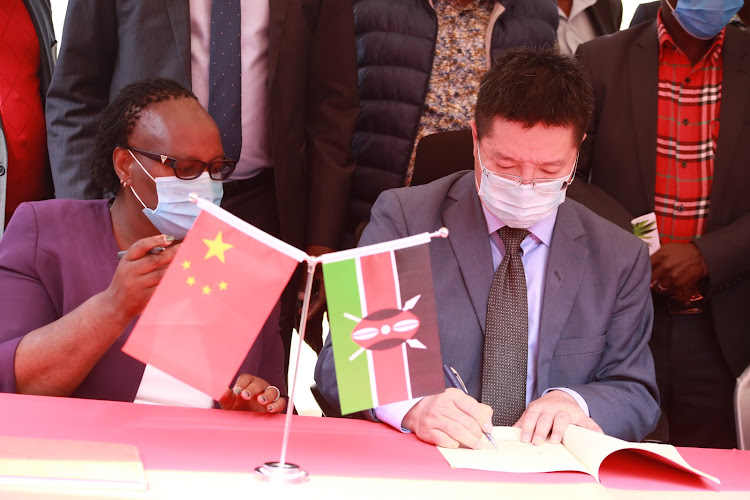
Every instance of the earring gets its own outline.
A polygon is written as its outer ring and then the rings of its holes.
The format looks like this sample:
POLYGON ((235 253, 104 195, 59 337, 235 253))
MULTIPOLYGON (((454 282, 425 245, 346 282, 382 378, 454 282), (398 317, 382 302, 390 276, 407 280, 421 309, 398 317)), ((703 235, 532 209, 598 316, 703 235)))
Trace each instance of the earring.
POLYGON ((124 179, 120 179, 120 182, 123 187, 127 187, 128 185, 127 181, 124 179))

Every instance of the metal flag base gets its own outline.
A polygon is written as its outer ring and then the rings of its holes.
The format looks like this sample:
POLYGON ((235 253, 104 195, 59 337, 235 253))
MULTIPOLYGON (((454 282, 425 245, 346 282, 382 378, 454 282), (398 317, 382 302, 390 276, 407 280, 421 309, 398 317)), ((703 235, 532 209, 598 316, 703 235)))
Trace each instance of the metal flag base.
POLYGON ((289 484, 297 484, 309 481, 308 473, 297 465, 292 463, 270 462, 266 462, 265 464, 255 469, 255 475, 257 479, 267 482, 279 482, 289 484))

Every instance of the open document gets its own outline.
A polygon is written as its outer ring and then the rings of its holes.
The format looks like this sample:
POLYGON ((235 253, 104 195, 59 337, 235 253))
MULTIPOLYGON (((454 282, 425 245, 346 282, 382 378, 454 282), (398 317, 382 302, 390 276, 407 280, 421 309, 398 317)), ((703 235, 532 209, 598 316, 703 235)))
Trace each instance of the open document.
POLYGON ((438 448, 452 467, 505 472, 542 472, 575 471, 587 473, 599 480, 599 469, 603 461, 612 454, 625 450, 635 451, 644 456, 718 483, 718 479, 690 466, 672 445, 652 443, 632 443, 572 425, 568 425, 561 444, 546 443, 541 445, 520 442, 520 429, 512 427, 495 427, 492 434, 497 444, 497 449, 485 449, 475 450, 463 448, 455 449, 438 448))

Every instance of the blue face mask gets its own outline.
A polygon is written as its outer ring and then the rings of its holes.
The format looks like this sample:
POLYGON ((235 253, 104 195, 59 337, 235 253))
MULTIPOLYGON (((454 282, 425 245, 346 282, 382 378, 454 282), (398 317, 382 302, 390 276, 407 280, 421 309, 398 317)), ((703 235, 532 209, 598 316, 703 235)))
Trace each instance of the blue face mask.
POLYGON ((148 208, 137 194, 131 184, 130 189, 144 208, 143 212, 149 220, 162 234, 174 236, 175 240, 182 240, 192 226, 200 211, 196 203, 191 202, 188 197, 190 193, 195 193, 200 197, 211 201, 218 206, 223 198, 223 187, 221 182, 212 180, 207 172, 203 172, 198 178, 190 180, 179 179, 173 176, 153 178, 145 169, 135 156, 129 151, 131 155, 143 170, 156 184, 158 203, 155 209, 148 208))
POLYGON ((693 37, 704 40, 712 39, 724 28, 744 4, 744 0, 678 0, 676 8, 667 2, 672 11, 675 18, 685 31, 693 37))

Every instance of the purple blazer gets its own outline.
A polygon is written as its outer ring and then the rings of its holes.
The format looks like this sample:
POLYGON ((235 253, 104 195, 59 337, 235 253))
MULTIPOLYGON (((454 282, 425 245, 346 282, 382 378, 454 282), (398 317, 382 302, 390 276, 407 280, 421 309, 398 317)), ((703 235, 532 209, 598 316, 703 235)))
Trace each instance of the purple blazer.
MULTIPOLYGON (((61 199, 24 203, 17 209, 0 242, 0 392, 16 392, 14 362, 17 345, 28 332, 57 320, 109 286, 118 263, 116 246, 107 199, 86 201, 61 199)), ((73 392, 72 397, 133 402, 146 365, 120 351, 135 322, 135 318, 97 363, 78 388, 73 392)), ((283 369, 283 349, 278 328, 278 305, 245 359, 238 372, 256 375, 285 391, 286 384, 283 369)))

